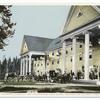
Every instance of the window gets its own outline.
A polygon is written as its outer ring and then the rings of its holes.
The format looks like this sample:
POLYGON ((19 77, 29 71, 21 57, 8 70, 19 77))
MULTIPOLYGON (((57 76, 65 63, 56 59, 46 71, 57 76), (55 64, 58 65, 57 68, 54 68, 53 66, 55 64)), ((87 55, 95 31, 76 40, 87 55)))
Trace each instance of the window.
POLYGON ((49 63, 46 64, 49 65, 49 63))
POLYGON ((77 18, 81 17, 83 14, 81 10, 79 9, 78 13, 77 14, 77 18))
POLYGON ((68 51, 66 49, 66 54, 68 54, 68 51))
POLYGON ((59 64, 59 60, 58 59, 57 64, 59 64))
POLYGON ((72 51, 72 46, 71 49, 72 51))
POLYGON ((52 65, 54 65, 54 61, 52 61, 52 65))
POLYGON ((58 54, 61 55, 61 51, 59 50, 58 49, 58 54))
POLYGON ((82 48, 82 45, 80 45, 80 48, 82 48))
POLYGON ((58 49, 58 54, 61 55, 61 51, 59 50, 58 49))
POLYGON ((72 62, 72 57, 70 61, 72 62))
POLYGON ((54 55, 54 52, 51 54, 54 55))
POLYGON ((61 55, 61 52, 59 52, 59 55, 61 55))
POLYGON ((39 67, 39 64, 38 65, 39 67))
POLYGON ((40 65, 43 66, 43 64, 40 65))
POLYGON ((92 55, 89 55, 90 60, 92 57, 92 55))
POLYGON ((79 59, 81 62, 82 58, 82 57, 80 57, 79 59))
POLYGON ((84 66, 82 66, 82 72, 84 72, 84 66))

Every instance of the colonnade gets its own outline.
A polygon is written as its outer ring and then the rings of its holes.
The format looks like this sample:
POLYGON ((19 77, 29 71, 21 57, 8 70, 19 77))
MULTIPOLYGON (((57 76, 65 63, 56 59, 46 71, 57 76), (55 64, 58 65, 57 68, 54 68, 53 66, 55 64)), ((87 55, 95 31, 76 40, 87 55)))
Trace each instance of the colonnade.
POLYGON ((20 69, 20 76, 24 76, 28 74, 30 75, 30 74, 34 73, 34 70, 33 65, 34 67, 33 63, 35 59, 33 57, 37 56, 35 55, 40 56, 38 55, 43 56, 44 56, 44 53, 35 53, 37 52, 33 53, 29 52, 30 53, 24 54, 21 56, 20 69))
MULTIPOLYGON (((87 31, 84 33, 85 37, 85 43, 84 56, 84 69, 85 73, 84 74, 84 78, 85 80, 89 80, 89 47, 90 37, 89 39, 90 36, 88 31, 87 31)), ((73 47, 72 52, 72 73, 73 71, 76 76, 77 72, 77 58, 76 60, 77 54, 77 50, 75 49, 77 49, 76 45, 77 41, 77 37, 75 36, 73 36, 72 41, 72 49, 73 47)), ((62 53, 63 58, 62 56, 63 60, 62 58, 63 63, 63 67, 62 72, 64 73, 66 65, 66 53, 65 55, 66 51, 66 41, 63 41, 63 55, 62 53)))
POLYGON ((31 59, 31 55, 25 55, 27 56, 22 56, 21 59, 20 74, 20 76, 23 76, 29 74, 27 73, 31 74, 31 66, 32 60, 31 59))

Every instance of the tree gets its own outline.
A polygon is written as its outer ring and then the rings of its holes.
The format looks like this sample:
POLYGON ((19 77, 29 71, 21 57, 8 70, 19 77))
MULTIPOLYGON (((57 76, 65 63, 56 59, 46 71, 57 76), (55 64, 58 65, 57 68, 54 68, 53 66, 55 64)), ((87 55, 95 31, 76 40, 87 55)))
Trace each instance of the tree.
POLYGON ((4 58, 2 62, 0 60, 0 79, 3 79, 8 78, 4 76, 9 75, 7 76, 11 75, 14 75, 16 73, 18 75, 19 75, 20 69, 20 59, 16 57, 15 57, 11 60, 10 56, 9 59, 4 58))
POLYGON ((6 71, 7 65, 7 59, 5 58, 2 63, 1 66, 1 77, 0 75, 1 79, 4 79, 6 71))
POLYGON ((20 71, 20 59, 17 59, 17 63, 16 70, 17 75, 19 75, 20 71))
POLYGON ((11 22, 11 18, 12 14, 10 8, 12 7, 9 5, 0 5, 0 23, 1 21, 0 25, 1 23, 0 28, 0 49, 1 49, 5 48, 3 47, 7 45, 4 41, 6 38, 11 37, 14 35, 15 31, 13 28, 14 25, 16 25, 16 23, 11 22))
POLYGON ((13 72, 16 72, 17 76, 19 74, 20 64, 20 59, 19 59, 16 57, 14 57, 12 63, 13 61, 13 72))
POLYGON ((12 66, 11 58, 9 56, 8 63, 8 71, 9 73, 12 72, 12 68, 11 64, 12 66))
MULTIPOLYGON (((0 77, 1 75, 1 65, 2 67, 1 59, 0 61, 0 77)), ((1 76, 0 78, 1 80, 1 76)))

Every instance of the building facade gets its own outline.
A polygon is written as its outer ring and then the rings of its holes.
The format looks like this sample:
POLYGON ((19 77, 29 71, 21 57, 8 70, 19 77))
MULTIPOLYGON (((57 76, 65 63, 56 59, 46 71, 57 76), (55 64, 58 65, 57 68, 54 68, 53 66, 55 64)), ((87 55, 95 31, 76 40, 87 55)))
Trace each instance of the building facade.
POLYGON ((71 6, 68 17, 67 17, 64 28, 63 29, 62 35, 61 35, 55 39, 51 39, 47 38, 30 36, 24 36, 22 45, 21 50, 21 60, 20 75, 22 75, 33 74, 40 75, 38 74, 52 73, 58 71, 62 73, 60 74, 64 74, 65 72, 69 73, 72 71, 76 75, 79 71, 83 72, 85 81, 86 80, 89 80, 89 72, 94 69, 96 69, 98 73, 99 72, 100 62, 100 7, 98 6, 71 6))

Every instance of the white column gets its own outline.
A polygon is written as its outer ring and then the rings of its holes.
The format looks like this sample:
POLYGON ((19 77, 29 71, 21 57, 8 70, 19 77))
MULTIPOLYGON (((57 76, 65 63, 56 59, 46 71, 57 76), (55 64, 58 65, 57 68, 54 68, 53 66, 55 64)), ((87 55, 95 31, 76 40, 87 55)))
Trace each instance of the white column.
POLYGON ((76 62, 77 64, 76 59, 77 59, 76 56, 76 38, 75 36, 72 40, 72 73, 73 71, 76 76, 77 74, 77 65, 76 62))
POLYGON ((89 33, 86 33, 85 36, 85 60, 84 58, 85 64, 84 62, 85 66, 85 78, 83 79, 88 80, 89 80, 89 33))
POLYGON ((25 58, 23 58, 23 75, 25 75, 25 58))
POLYGON ((31 54, 29 54, 29 74, 31 74, 31 62, 32 64, 31 58, 31 54))
POLYGON ((23 57, 22 59, 22 76, 23 74, 23 57))
POLYGON ((64 40, 63 44, 62 53, 62 64, 63 62, 62 69, 62 75, 64 73, 66 65, 66 42, 64 40))
POLYGON ((35 72, 34 69, 34 58, 31 58, 32 61, 31 64, 32 62, 31 67, 31 73, 33 74, 35 72))
POLYGON ((26 75, 26 58, 25 56, 24 62, 25 64, 24 75, 26 75))
POLYGON ((26 76, 28 72, 28 57, 26 55, 26 76))
POLYGON ((21 57, 20 66, 20 77, 22 74, 22 66, 23 68, 22 63, 22 59, 21 57))

